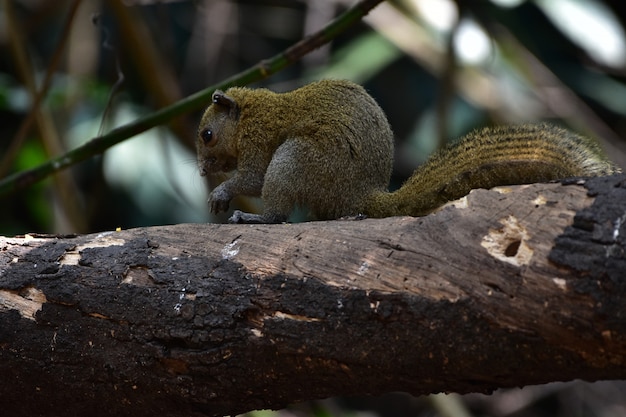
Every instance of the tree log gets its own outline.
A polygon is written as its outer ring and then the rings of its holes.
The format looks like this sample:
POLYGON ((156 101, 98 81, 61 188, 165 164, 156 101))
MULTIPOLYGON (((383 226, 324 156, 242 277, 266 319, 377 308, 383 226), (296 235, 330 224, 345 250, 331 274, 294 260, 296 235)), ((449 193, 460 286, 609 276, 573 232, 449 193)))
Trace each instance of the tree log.
POLYGON ((468 197, 429 216, 269 225, 184 224, 66 237, 30 235, 0 240, 0 410, 11 416, 63 415, 68 416, 219 416, 338 395, 372 395, 401 390, 417 395, 438 392, 489 392, 497 388, 575 379, 626 379, 626 176, 616 176, 555 184, 539 184, 473 191, 468 197))

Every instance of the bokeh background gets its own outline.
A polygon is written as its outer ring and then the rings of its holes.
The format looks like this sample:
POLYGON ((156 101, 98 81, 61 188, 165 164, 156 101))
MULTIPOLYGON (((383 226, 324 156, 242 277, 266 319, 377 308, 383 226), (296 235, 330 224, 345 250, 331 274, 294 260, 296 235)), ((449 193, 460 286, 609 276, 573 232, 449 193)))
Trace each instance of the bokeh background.
MULTIPOLYGON (((598 139, 611 158, 626 168, 626 2, 594 0, 400 0, 381 4, 360 23, 289 68, 253 86, 287 91, 319 78, 347 78, 364 85, 385 110, 396 134, 396 158, 391 187, 398 187, 433 150, 478 126, 535 121, 551 121, 598 139)), ((161 0, 0 0, 0 178, 38 165, 103 133, 157 110, 270 57, 326 24, 354 2, 345 0, 161 0), (41 105, 34 110, 37 92, 43 92, 41 105), (29 116, 34 121, 29 129, 22 127, 29 116)), ((209 187, 195 165, 194 138, 201 109, 130 139, 51 178, 13 194, 0 196, 0 235, 8 236, 27 233, 87 233, 122 228, 190 222, 224 221, 210 216, 206 203, 209 187)), ((280 415, 455 416, 626 416, 626 388, 623 383, 607 382, 592 384, 577 382, 498 392, 493 395, 411 397, 397 393, 376 399, 337 399, 294 406, 280 415)), ((259 201, 239 201, 235 203, 253 208, 259 201)), ((258 412, 253 415, 275 415, 269 412, 258 412)))

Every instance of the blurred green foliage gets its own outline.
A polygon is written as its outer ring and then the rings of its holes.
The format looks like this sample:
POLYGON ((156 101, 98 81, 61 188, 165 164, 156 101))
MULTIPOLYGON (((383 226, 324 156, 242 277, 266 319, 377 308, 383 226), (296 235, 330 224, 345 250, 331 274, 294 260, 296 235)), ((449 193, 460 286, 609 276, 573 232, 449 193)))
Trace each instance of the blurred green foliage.
MULTIPOLYGON (((53 213, 47 202, 45 189, 51 184, 49 180, 34 186, 32 192, 21 194, 23 198, 19 205, 13 206, 13 219, 20 219, 22 210, 27 210, 31 216, 31 220, 37 227, 45 227, 53 221, 53 213)), ((47 156, 40 141, 30 140, 24 144, 15 161, 15 166, 16 170, 24 170, 42 163, 46 161, 47 156)), ((25 225, 20 222, 10 222, 7 226, 9 233, 23 233, 23 228, 25 225)))

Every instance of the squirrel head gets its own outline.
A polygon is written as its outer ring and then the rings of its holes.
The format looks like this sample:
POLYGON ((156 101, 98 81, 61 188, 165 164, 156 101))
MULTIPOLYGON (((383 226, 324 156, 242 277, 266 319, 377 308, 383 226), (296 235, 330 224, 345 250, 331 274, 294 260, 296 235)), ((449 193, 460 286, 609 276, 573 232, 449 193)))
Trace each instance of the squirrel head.
POLYGON ((217 89, 212 95, 212 103, 205 112, 199 125, 196 142, 199 172, 202 176, 219 172, 228 172, 233 170, 237 167, 238 151, 235 138, 240 109, 235 99, 217 89))

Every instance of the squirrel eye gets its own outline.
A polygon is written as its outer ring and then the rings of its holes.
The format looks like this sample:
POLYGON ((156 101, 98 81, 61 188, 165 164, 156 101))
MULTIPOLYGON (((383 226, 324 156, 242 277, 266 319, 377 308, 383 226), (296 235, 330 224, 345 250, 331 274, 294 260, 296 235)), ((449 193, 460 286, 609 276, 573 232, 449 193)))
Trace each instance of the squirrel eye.
POLYGON ((201 139, 202 139, 204 144, 210 146, 214 146, 216 141, 212 131, 211 129, 204 129, 200 134, 201 139))

